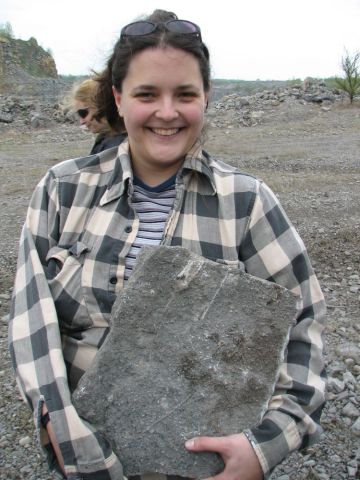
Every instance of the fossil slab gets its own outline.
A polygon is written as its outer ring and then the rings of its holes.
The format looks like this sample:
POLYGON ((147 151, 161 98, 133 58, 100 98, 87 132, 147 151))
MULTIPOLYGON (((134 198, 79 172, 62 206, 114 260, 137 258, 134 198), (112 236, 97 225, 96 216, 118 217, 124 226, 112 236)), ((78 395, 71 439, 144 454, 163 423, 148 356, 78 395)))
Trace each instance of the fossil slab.
POLYGON ((98 428, 110 441, 124 468, 125 476, 156 472, 195 478, 213 475, 224 469, 221 458, 215 453, 188 453, 184 447, 185 440, 200 435, 220 436, 239 432, 258 423, 267 407, 282 359, 289 329, 295 317, 295 296, 287 290, 275 284, 255 278, 237 269, 210 261, 183 248, 163 246, 143 249, 137 265, 124 290, 119 294, 112 311, 110 332, 91 367, 82 378, 72 400, 79 413, 98 428))

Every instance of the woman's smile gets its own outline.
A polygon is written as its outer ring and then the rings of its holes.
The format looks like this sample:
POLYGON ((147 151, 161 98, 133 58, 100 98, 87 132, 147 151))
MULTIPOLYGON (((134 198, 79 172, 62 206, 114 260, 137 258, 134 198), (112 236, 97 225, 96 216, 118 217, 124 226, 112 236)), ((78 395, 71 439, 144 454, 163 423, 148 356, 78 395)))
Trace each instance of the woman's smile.
POLYGON ((150 131, 160 136, 167 137, 173 136, 180 132, 182 130, 179 128, 156 128, 148 127, 150 131))

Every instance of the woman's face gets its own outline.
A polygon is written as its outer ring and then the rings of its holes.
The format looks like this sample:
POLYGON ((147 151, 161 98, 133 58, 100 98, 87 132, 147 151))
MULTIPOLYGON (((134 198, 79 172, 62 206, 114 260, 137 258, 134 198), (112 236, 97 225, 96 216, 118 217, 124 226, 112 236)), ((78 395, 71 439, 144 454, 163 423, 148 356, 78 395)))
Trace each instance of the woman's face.
POLYGON ((185 156, 200 135, 204 121, 204 113, 208 96, 204 89, 198 61, 194 56, 182 50, 171 47, 158 47, 146 49, 135 55, 130 63, 128 71, 122 85, 122 93, 118 92, 114 88, 114 95, 119 114, 123 117, 128 135, 133 164, 137 175, 141 176, 142 170, 161 169, 176 171, 180 166, 185 156))
POLYGON ((96 111, 93 107, 88 107, 86 103, 75 99, 74 107, 79 116, 79 123, 90 131, 95 134, 99 133, 104 127, 104 124, 102 120, 99 121, 95 119, 96 111), (86 112, 87 109, 87 115, 83 116, 86 112), (82 116, 79 115, 82 113, 82 116))

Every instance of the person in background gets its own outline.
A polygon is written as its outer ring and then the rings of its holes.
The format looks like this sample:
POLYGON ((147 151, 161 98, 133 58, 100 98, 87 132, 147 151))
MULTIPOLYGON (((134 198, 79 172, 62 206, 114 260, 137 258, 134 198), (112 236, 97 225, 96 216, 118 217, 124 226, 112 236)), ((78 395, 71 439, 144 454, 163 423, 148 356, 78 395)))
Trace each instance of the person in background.
POLYGON ((97 103, 98 82, 95 77, 86 80, 79 84, 75 84, 71 92, 69 103, 71 108, 78 115, 80 125, 84 127, 96 136, 95 142, 90 152, 91 155, 112 147, 117 146, 125 139, 126 133, 123 128, 111 127, 110 126, 105 116, 100 113, 100 109, 97 103))
POLYGON ((125 125, 128 136, 117 149, 93 156, 63 162, 51 168, 34 192, 22 234, 10 319, 10 351, 20 389, 33 411, 41 442, 47 452, 52 470, 66 478, 117 480, 122 478, 121 458, 117 458, 106 438, 76 413, 70 395, 93 360, 108 333, 111 307, 130 275, 143 244, 181 246, 212 260, 245 269, 248 274, 274 282, 292 291, 297 297, 296 321, 290 332, 284 359, 266 411, 260 423, 230 436, 189 438, 183 447, 192 452, 207 451, 216 452, 224 459, 225 469, 212 480, 261 480, 292 451, 316 443, 321 433, 320 416, 324 401, 325 386, 322 337, 325 314, 324 298, 302 241, 274 194, 264 182, 212 157, 203 148, 202 133, 210 88, 209 52, 202 39, 200 28, 191 21, 179 19, 174 13, 159 10, 148 17, 125 26, 104 71, 99 77, 98 104, 103 106, 110 125, 119 121, 125 125))

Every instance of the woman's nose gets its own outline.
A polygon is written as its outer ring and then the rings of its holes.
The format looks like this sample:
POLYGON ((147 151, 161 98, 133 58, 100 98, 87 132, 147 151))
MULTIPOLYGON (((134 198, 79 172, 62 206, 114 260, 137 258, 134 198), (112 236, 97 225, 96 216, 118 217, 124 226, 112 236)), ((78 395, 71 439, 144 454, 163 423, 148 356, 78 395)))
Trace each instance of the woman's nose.
POLYGON ((179 116, 179 111, 178 113, 176 102, 172 99, 164 99, 159 102, 159 104, 155 114, 157 118, 160 118, 167 121, 173 120, 179 116))

